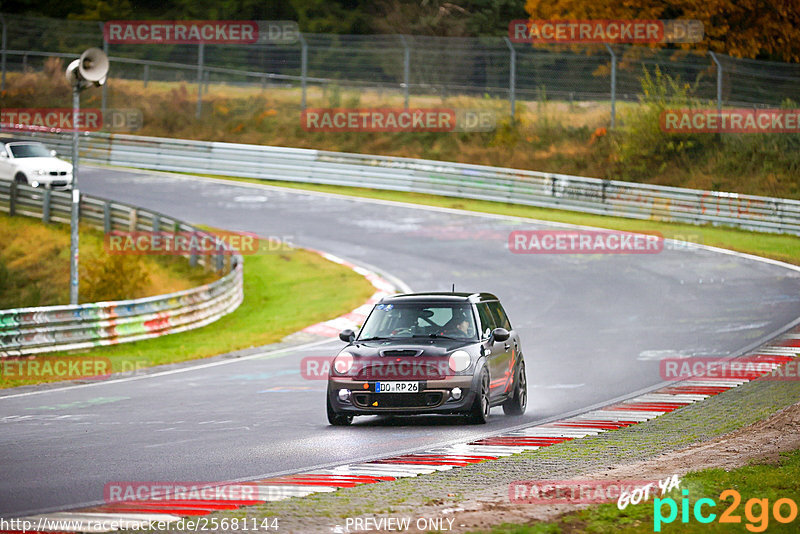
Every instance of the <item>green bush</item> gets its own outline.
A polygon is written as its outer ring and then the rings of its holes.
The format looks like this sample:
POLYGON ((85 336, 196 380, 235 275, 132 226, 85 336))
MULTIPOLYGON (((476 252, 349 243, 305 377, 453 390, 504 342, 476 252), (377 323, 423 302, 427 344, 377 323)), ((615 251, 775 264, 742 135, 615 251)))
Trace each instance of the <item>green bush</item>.
POLYGON ((698 163, 706 157, 708 150, 719 145, 714 135, 703 133, 669 133, 662 130, 661 121, 661 114, 668 109, 686 109, 699 107, 705 104, 692 96, 696 87, 663 74, 657 66, 652 75, 646 68, 641 79, 642 93, 639 107, 623 115, 621 128, 616 136, 615 146, 620 175, 624 179, 641 180, 643 177, 664 171, 668 166, 677 164, 685 168, 698 163))

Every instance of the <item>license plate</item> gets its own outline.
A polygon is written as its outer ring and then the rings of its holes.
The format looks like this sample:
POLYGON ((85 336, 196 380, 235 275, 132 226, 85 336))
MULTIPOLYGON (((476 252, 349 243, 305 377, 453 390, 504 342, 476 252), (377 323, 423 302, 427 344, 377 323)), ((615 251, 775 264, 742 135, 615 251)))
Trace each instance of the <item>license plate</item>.
POLYGON ((415 393, 419 392, 419 382, 376 382, 375 387, 375 393, 415 393))

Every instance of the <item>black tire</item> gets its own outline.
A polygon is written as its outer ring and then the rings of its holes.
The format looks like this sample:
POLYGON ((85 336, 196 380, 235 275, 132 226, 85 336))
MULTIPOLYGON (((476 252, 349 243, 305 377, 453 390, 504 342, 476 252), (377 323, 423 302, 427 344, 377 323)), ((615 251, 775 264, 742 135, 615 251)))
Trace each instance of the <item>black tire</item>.
POLYGON ((327 414, 327 418, 330 425, 337 426, 349 426, 352 422, 353 416, 338 414, 334 411, 330 401, 330 397, 326 395, 327 414))
POLYGON ((506 415, 515 416, 522 415, 525 413, 527 405, 527 382, 524 361, 521 361, 518 367, 517 378, 515 382, 513 395, 502 404, 503 410, 506 415))
POLYGON ((15 175, 14 180, 17 184, 26 185, 28 185, 28 181, 26 177, 23 173, 20 172, 15 175))
POLYGON ((469 422, 473 424, 485 424, 488 419, 491 406, 489 397, 490 391, 489 374, 484 366, 478 381, 478 391, 468 416, 469 422))

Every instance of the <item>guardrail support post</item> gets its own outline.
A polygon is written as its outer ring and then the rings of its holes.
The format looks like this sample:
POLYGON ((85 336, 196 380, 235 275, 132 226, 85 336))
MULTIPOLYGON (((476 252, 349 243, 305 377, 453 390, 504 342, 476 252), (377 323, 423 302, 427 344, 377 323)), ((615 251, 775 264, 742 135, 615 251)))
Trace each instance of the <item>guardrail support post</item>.
POLYGON ((610 93, 611 101, 611 112, 610 129, 615 129, 616 113, 615 107, 616 101, 616 80, 617 60, 617 56, 608 43, 604 44, 611 56, 611 95, 610 93))
POLYGON ((2 46, 2 55, 0 59, 1 66, 2 72, 2 80, 0 83, 0 90, 5 91, 6 85, 6 75, 7 45, 7 28, 6 21, 4 16, 0 15, 0 24, 2 24, 2 34, 0 46, 2 46))
POLYGON ((143 74, 143 82, 144 88, 147 88, 149 77, 149 64, 145 63, 144 65, 143 74))
POLYGON ((103 228, 105 234, 109 234, 112 229, 111 218, 111 214, 110 203, 107 201, 103 203, 103 228))
POLYGON ((409 109, 409 94, 410 72, 410 48, 406 39, 405 35, 399 35, 400 38, 403 44, 404 50, 404 80, 403 84, 404 92, 404 105, 405 109, 409 109))
POLYGON ((301 45, 301 111, 305 111, 307 104, 307 80, 308 58, 308 47, 307 42, 301 33, 298 34, 301 45))
POLYGON ((204 43, 198 43, 198 53, 197 76, 198 95, 197 100, 196 118, 200 119, 202 110, 203 75, 204 51, 204 43))
POLYGON ((129 231, 134 232, 137 230, 138 218, 137 210, 134 208, 132 208, 129 215, 129 231))
POLYGON ((16 209, 17 184, 14 180, 10 184, 9 207, 9 216, 14 216, 16 209))
POLYGON ((216 255, 216 270, 221 272, 224 268, 224 255, 220 253, 216 255))
POLYGON ((158 215, 154 215, 152 219, 152 231, 155 233, 160 232, 160 218, 158 215))
POLYGON ((42 215, 42 219, 44 223, 50 223, 51 200, 52 191, 47 187, 44 191, 43 200, 42 215))
POLYGON ((510 52, 510 63, 509 86, 510 114, 511 123, 513 124, 515 119, 515 95, 516 73, 516 51, 508 37, 504 37, 504 40, 510 52))

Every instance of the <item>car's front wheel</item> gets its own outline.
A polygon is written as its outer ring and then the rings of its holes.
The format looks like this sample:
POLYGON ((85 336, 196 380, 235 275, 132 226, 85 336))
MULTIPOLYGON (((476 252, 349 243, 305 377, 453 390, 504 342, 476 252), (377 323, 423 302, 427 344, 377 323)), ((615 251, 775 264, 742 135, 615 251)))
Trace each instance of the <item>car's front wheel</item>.
POLYGON ((351 424, 353 417, 348 415, 338 414, 334 411, 330 401, 330 397, 326 395, 327 412, 327 416, 329 424, 336 426, 347 426, 351 424))
POLYGON ((490 409, 490 387, 489 374, 484 366, 478 382, 478 390, 471 409, 468 415, 469 421, 474 424, 485 424, 488 420, 490 409))
POLYGON ((27 178, 23 173, 19 172, 15 175, 14 181, 18 184, 25 185, 29 184, 27 178))
POLYGON ((518 374, 517 379, 515 382, 513 395, 503 403, 503 409, 505 414, 514 416, 524 414, 527 404, 527 385, 524 361, 521 361, 518 368, 518 374))

